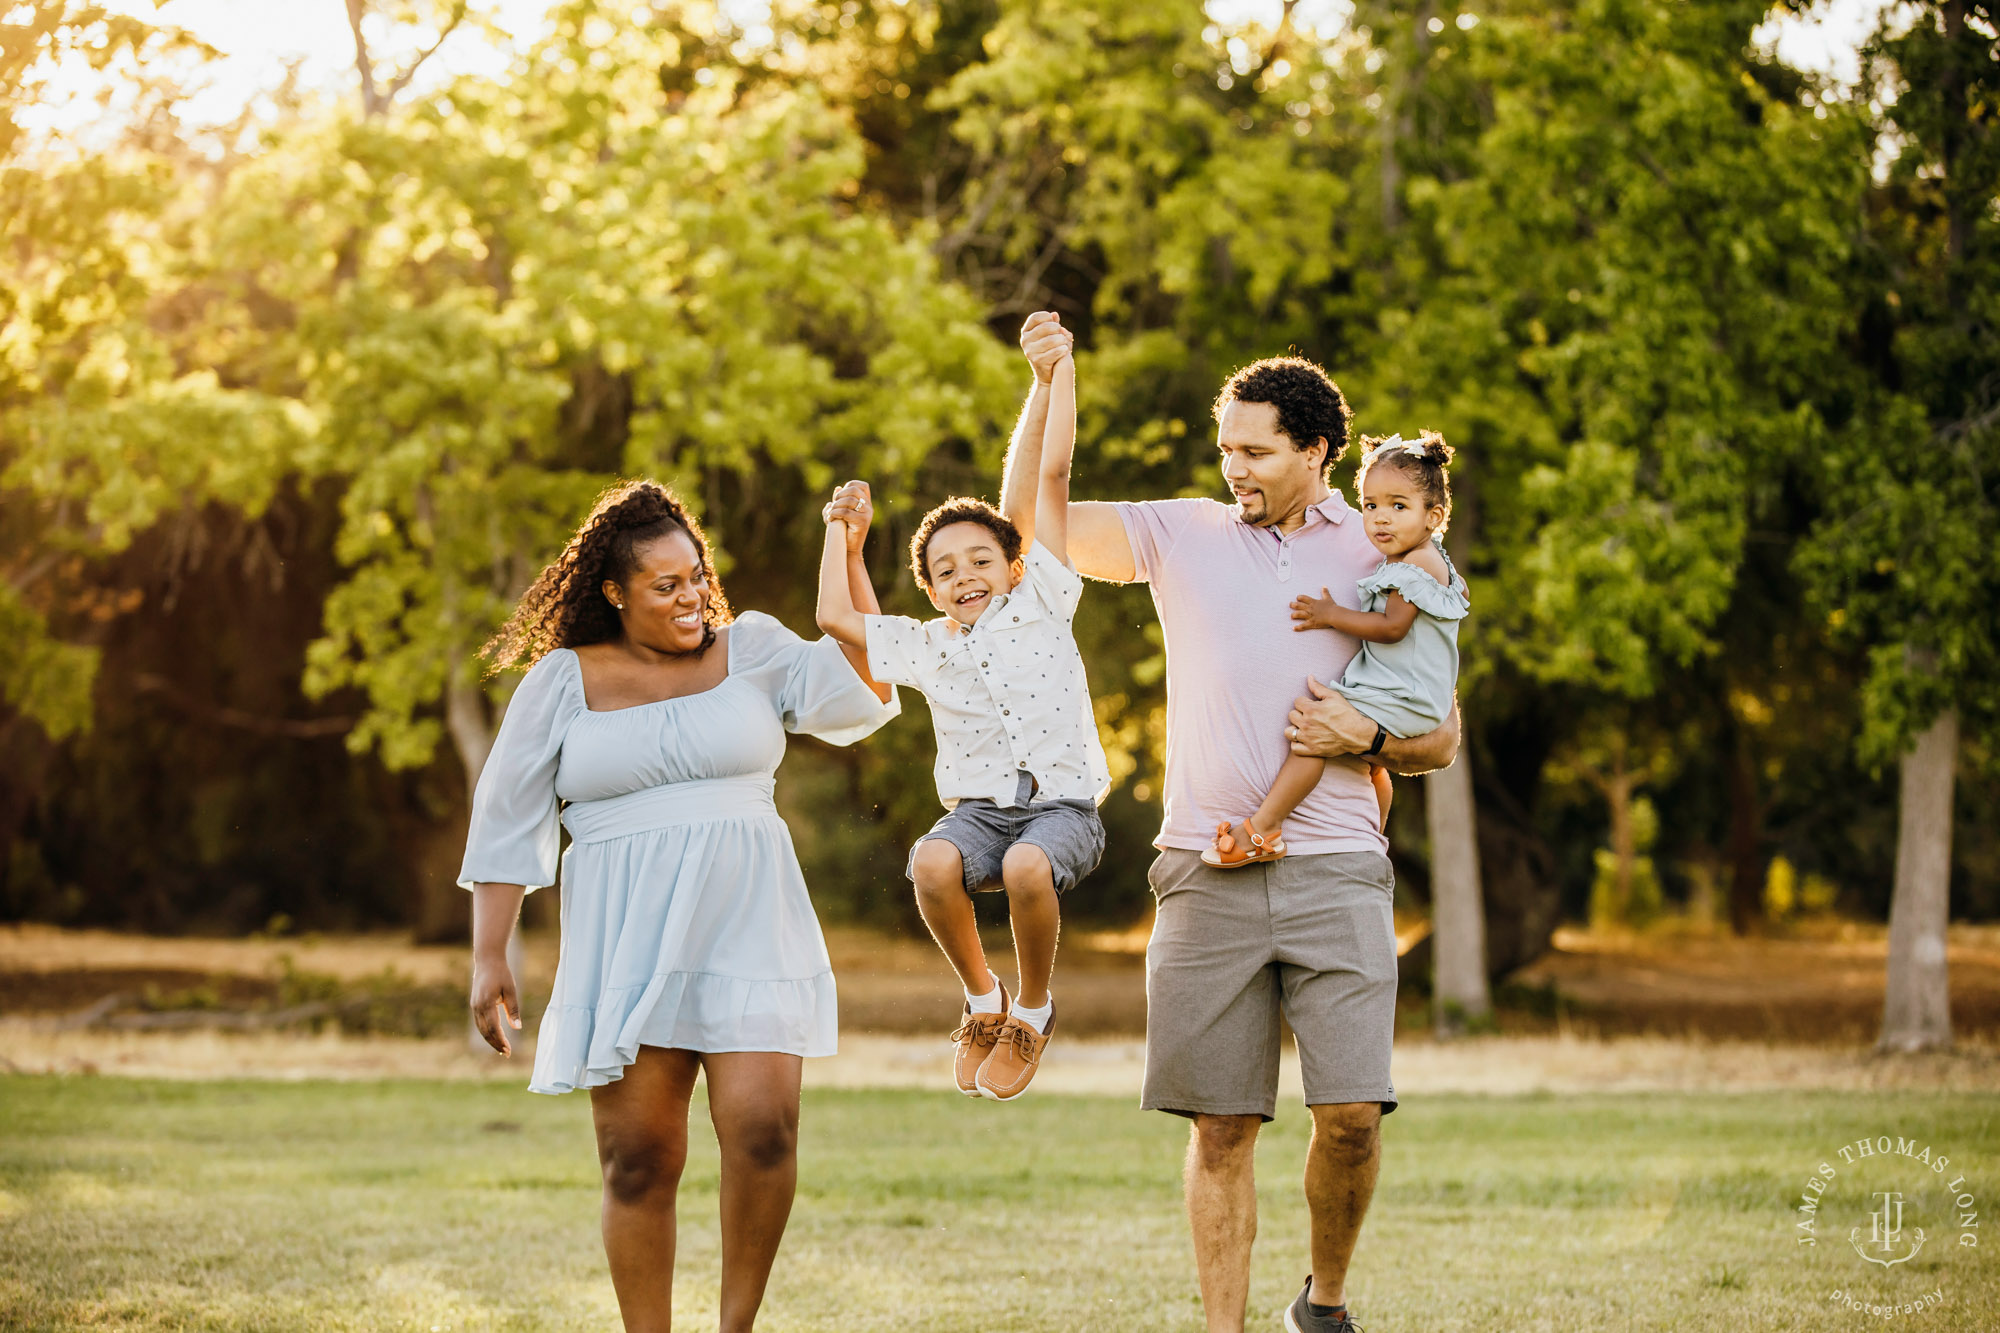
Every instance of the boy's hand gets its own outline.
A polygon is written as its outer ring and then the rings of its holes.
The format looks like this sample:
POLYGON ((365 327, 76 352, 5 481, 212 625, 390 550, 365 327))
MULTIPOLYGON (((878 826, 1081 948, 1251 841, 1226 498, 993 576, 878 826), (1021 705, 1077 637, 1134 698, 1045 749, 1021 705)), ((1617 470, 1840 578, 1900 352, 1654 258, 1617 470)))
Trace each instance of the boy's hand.
POLYGON ((1031 314, 1024 323, 1020 337, 1020 345, 1041 385, 1050 384, 1056 364, 1073 350, 1073 335, 1061 326, 1059 315, 1050 311, 1039 311, 1031 314))
POLYGON ((1296 631, 1303 631, 1319 628, 1332 628, 1331 612, 1339 605, 1331 597, 1328 589, 1323 587, 1320 597, 1316 598, 1303 593, 1291 602, 1290 613, 1296 631))
POLYGON ((828 505, 823 510, 823 521, 829 524, 840 522, 847 527, 847 545, 849 553, 857 555, 862 551, 868 529, 872 520, 872 503, 869 485, 865 481, 851 480, 837 489, 828 505))

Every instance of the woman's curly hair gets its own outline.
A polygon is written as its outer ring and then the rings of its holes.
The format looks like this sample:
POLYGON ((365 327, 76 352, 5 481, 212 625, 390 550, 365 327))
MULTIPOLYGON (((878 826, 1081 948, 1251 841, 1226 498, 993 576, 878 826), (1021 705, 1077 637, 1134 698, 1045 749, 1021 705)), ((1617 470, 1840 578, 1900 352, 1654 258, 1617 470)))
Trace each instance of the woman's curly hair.
POLYGON ((731 622, 732 615, 701 527, 671 490, 649 480, 626 482, 605 490, 559 557, 542 570, 506 622, 481 650, 495 672, 511 667, 533 665, 550 651, 617 639, 621 632, 620 617, 601 590, 606 580, 622 584, 638 567, 637 552, 644 546, 677 530, 686 534, 695 546, 709 593, 704 615, 703 652, 715 641, 717 627, 731 622))

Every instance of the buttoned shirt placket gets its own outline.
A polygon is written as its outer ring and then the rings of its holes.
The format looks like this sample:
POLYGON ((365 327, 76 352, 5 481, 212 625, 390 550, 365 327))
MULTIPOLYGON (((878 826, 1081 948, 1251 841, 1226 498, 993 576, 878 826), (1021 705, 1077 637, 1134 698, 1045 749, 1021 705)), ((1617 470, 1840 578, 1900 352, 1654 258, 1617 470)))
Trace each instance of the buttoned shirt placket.
MULTIPOLYGON (((1012 599, 1012 594, 1000 594, 983 616, 966 634, 966 647, 973 655, 990 695, 996 704, 1018 772, 1029 772, 1028 747, 1012 708, 1013 701, 1005 686, 1005 672, 990 665, 997 657, 996 630, 988 627, 996 625, 1012 599)), ((1021 619, 1018 613, 1010 613, 1010 625, 1017 625, 1021 619)))
POLYGON ((1310 528, 1316 519, 1327 522, 1337 521, 1325 512, 1323 507, 1329 502, 1323 501, 1309 507, 1305 512, 1304 521, 1288 535, 1275 527, 1268 529, 1280 545, 1276 573, 1279 582, 1290 582, 1293 574, 1293 542, 1310 528))

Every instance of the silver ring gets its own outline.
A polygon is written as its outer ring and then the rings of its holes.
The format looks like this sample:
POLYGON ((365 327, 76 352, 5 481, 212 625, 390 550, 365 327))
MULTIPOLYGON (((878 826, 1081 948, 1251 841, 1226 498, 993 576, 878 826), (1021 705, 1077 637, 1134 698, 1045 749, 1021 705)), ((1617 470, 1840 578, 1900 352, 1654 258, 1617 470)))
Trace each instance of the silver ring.
POLYGON ((1289 739, 1296 739, 1297 733, 1296 727, 1288 727, 1286 733, 1289 739))

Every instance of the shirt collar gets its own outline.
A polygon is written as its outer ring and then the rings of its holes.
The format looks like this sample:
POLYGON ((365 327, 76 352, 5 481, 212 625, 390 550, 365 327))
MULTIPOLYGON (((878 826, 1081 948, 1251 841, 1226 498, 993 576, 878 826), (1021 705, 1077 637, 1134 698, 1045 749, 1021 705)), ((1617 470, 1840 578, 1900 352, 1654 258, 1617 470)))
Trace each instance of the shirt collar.
MULTIPOLYGON (((1305 522, 1298 531, 1302 531, 1313 523, 1316 515, 1320 519, 1336 524, 1343 522, 1346 516, 1353 512, 1353 508, 1338 489, 1331 489, 1327 498, 1307 508, 1305 522)), ((1274 537, 1282 539, 1285 535, 1273 527, 1266 527, 1274 537)), ((1238 521, 1242 521, 1239 508, 1238 521)))

